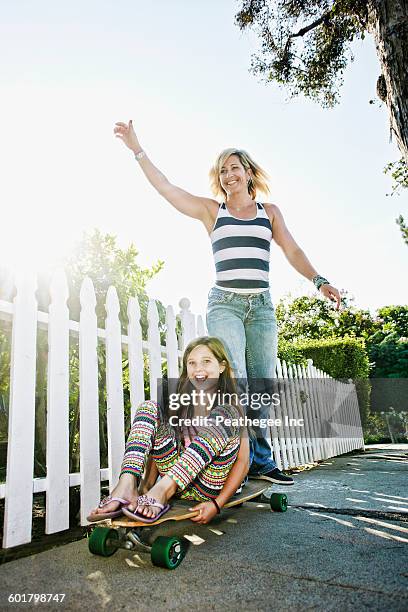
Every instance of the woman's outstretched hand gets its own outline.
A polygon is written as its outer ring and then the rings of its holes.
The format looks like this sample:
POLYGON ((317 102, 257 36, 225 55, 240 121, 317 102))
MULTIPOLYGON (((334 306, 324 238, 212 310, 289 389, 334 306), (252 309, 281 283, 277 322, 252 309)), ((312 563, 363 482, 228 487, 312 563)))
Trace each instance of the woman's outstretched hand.
POLYGON ((188 510, 200 511, 198 515, 190 519, 190 520, 199 524, 208 524, 217 513, 217 510, 214 503, 210 502, 202 502, 188 510))
POLYGON ((120 138, 124 143, 127 147, 136 153, 140 151, 142 148, 140 145, 133 127, 132 121, 131 119, 127 125, 127 123, 119 122, 115 123, 114 131, 115 137, 120 138))
POLYGON ((321 285, 320 290, 320 291, 325 297, 329 299, 333 302, 336 302, 336 310, 339 310, 341 305, 341 297, 339 292, 336 288, 331 285, 326 283, 326 284, 321 285))

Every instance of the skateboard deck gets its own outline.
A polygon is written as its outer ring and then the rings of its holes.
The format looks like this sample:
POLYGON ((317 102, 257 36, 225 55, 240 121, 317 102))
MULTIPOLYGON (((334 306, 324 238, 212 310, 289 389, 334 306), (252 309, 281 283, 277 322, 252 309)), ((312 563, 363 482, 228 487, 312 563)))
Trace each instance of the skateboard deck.
MULTIPOLYGON (((180 521, 193 518, 199 511, 191 511, 187 508, 200 502, 193 500, 176 500, 172 499, 173 505, 167 513, 154 522, 147 523, 124 516, 114 519, 106 519, 98 522, 96 527, 91 534, 88 541, 89 551, 93 554, 108 557, 115 553, 120 548, 131 550, 141 547, 145 551, 149 551, 153 565, 169 569, 175 569, 182 562, 187 550, 185 539, 174 536, 158 536, 151 545, 142 540, 142 534, 150 533, 139 528, 153 527, 168 521, 180 521)), ((245 485, 241 493, 233 497, 223 508, 230 508, 241 505, 245 502, 257 499, 268 489, 272 486, 268 481, 252 480, 245 485)), ((267 500, 272 511, 285 512, 287 508, 287 498, 285 494, 275 493, 267 500)))
MULTIPOLYGON (((108 519, 109 523, 112 527, 125 527, 123 528, 138 527, 155 526, 167 521, 179 521, 193 518, 200 513, 197 511, 189 511, 188 508, 199 503, 197 500, 176 500, 172 499, 172 506, 168 512, 156 521, 148 523, 125 516, 114 519, 108 519)), ((272 484, 261 480, 250 480, 243 488, 242 492, 235 496, 222 507, 225 508, 230 508, 241 504, 245 502, 261 496, 267 489, 271 488, 272 484)))

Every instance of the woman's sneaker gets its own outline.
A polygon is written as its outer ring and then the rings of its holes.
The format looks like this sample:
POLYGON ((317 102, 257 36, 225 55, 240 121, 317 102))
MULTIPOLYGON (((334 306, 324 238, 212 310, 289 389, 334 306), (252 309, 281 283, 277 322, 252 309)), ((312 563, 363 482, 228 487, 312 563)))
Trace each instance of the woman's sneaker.
POLYGON ((282 472, 277 468, 265 474, 251 475, 251 479, 265 480, 276 484, 283 485, 293 485, 294 481, 292 477, 287 475, 282 472))
POLYGON ((245 476, 245 477, 241 484, 234 494, 234 496, 239 494, 242 493, 243 488, 248 482, 248 476, 245 476))

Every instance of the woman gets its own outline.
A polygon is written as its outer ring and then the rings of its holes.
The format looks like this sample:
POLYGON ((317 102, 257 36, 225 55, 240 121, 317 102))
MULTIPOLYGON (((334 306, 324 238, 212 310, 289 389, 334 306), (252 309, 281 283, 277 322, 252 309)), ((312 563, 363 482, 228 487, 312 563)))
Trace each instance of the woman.
MULTIPOLYGON (((277 328, 275 315, 269 292, 269 254, 272 237, 282 249, 290 264, 301 274, 313 282, 324 296, 336 303, 336 309, 340 307, 340 293, 325 278, 319 275, 286 227, 282 214, 276 204, 256 202, 257 192, 269 193, 266 172, 243 150, 227 149, 220 154, 210 172, 211 185, 214 195, 223 199, 221 204, 215 199, 195 196, 172 184, 152 163, 141 146, 133 128, 133 123, 116 122, 114 132, 134 154, 145 176, 156 190, 181 213, 202 221, 211 239, 216 269, 216 286, 210 291, 207 314, 207 326, 210 334, 220 338, 227 348, 233 368, 239 381, 241 391, 248 384, 250 394, 258 391, 266 381, 271 381, 275 376, 277 352, 277 328)), ((293 485, 293 479, 280 471, 274 462, 265 430, 257 430, 251 450, 252 458, 250 472, 252 476, 285 485, 293 485)), ((269 416, 269 407, 265 406, 256 416, 263 418, 269 416)))
POLYGON ((179 405, 173 397, 171 404, 167 403, 167 410, 163 410, 153 401, 145 401, 137 408, 127 442, 118 484, 112 492, 87 518, 91 522, 117 517, 122 513, 145 522, 152 522, 169 510, 169 499, 176 495, 181 498, 200 502, 194 509, 200 513, 191 520, 201 524, 208 523, 239 488, 249 469, 249 444, 245 429, 240 424, 243 414, 238 404, 220 405, 214 401, 226 394, 229 402, 238 396, 231 366, 222 343, 217 338, 203 337, 195 340, 189 344, 184 353, 182 372, 178 385, 179 405), (189 404, 186 400, 186 396, 192 398, 189 404), (140 479, 145 471, 144 483, 140 479))

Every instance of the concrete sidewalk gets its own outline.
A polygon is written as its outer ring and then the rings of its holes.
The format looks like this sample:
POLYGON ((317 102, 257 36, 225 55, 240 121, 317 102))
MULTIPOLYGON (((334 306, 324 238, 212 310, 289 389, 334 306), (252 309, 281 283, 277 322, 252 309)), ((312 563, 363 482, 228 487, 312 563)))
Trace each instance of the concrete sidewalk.
POLYGON ((179 610, 292 610, 297 608, 330 611, 364 610, 408 610, 408 445, 388 445, 365 452, 328 460, 315 469, 297 474, 295 487, 285 487, 291 505, 286 513, 271 513, 267 505, 250 504, 224 512, 208 526, 197 526, 190 522, 168 523, 161 527, 159 533, 165 535, 187 535, 194 540, 182 565, 173 571, 153 567, 147 554, 120 550, 109 559, 90 555, 84 540, 2 565, 0 572, 0 609, 5 610, 17 608, 59 610, 179 610), (66 593, 64 601, 59 604, 8 604, 9 593, 66 593))

